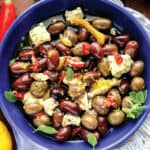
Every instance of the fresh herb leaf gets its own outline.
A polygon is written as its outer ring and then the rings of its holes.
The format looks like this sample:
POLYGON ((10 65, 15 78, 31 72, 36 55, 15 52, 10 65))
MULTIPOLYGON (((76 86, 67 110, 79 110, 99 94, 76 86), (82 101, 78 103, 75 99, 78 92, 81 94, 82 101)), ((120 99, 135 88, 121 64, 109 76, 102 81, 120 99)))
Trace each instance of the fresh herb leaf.
POLYGON ((50 135, 58 133, 56 132, 58 131, 54 128, 46 125, 40 125, 35 131, 35 132, 40 131, 42 132, 50 135))
POLYGON ((59 85, 54 81, 52 81, 51 84, 52 87, 57 87, 59 85))
POLYGON ((12 91, 5 91, 4 94, 5 98, 10 102, 12 103, 16 102, 17 99, 15 95, 12 91))
POLYGON ((129 93, 129 95, 132 99, 136 99, 136 92, 133 91, 129 93))
POLYGON ((68 79, 72 79, 74 75, 74 72, 72 68, 70 67, 68 67, 66 73, 66 75, 68 79))
POLYGON ((95 147, 97 144, 97 140, 94 134, 90 133, 87 134, 87 139, 89 144, 93 146, 91 147, 95 147))
POLYGON ((9 66, 10 65, 16 62, 16 58, 12 58, 9 62, 9 66))

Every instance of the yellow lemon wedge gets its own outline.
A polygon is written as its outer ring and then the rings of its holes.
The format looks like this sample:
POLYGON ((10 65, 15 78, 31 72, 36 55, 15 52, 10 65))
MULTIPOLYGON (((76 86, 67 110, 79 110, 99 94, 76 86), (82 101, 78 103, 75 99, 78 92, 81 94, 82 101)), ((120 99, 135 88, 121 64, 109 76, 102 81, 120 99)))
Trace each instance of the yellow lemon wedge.
POLYGON ((3 150, 12 150, 12 140, 9 132, 7 128, 3 122, 1 120, 0 123, 0 149, 3 150))

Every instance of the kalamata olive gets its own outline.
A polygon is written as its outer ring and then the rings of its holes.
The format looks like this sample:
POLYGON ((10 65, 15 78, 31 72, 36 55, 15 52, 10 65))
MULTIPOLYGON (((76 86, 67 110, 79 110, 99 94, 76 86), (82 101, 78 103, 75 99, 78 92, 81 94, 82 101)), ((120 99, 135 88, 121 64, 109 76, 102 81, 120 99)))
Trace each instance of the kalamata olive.
POLYGON ((60 109, 57 108, 54 112, 53 117, 53 125, 55 128, 59 128, 61 125, 63 117, 63 114, 60 109))
POLYGON ((80 113, 80 109, 78 105, 78 104, 75 103, 71 101, 67 100, 62 100, 60 103, 60 108, 62 111, 71 113, 75 115, 78 115, 80 113))
POLYGON ((10 65, 10 69, 11 73, 19 75, 27 72, 30 70, 30 63, 20 62, 16 62, 10 65))
POLYGON ((129 40, 129 35, 127 34, 123 34, 125 35, 119 35, 114 37, 113 40, 113 41, 121 47, 125 45, 129 40))
POLYGON ((43 73, 47 75, 49 78, 49 80, 54 81, 56 81, 58 78, 58 72, 54 71, 51 71, 45 70, 43 73))
POLYGON ((89 70, 93 70, 94 66, 95 68, 97 64, 97 62, 94 57, 95 56, 91 56, 87 57, 87 59, 85 61, 85 68, 89 70))
POLYGON ((76 32, 71 29, 68 29, 64 31, 64 34, 61 41, 62 41, 64 45, 72 47, 70 46, 72 46, 76 44, 78 40, 78 36, 76 32), (69 42, 69 43, 68 44, 68 42, 69 42))
POLYGON ((126 52, 124 53, 130 55, 132 59, 135 59, 137 57, 138 49, 139 45, 138 47, 138 42, 136 41, 129 41, 126 45, 124 51, 126 52))
POLYGON ((42 112, 42 105, 41 105, 38 103, 25 103, 23 107, 23 109, 24 109, 26 114, 31 115, 33 115, 40 112, 41 110, 42 112))
POLYGON ((74 128, 71 135, 72 137, 76 137, 80 132, 81 131, 81 127, 78 127, 74 128))
POLYGON ((132 77, 141 75, 144 69, 144 62, 140 60, 136 61, 135 61, 132 66, 130 72, 130 74, 132 77))
POLYGON ((32 55, 35 55, 35 51, 32 49, 25 49, 19 52, 19 59, 24 61, 31 60, 32 55))
POLYGON ((41 125, 50 125, 51 124, 51 120, 49 116, 48 115, 43 113, 42 115, 36 116, 33 120, 33 124, 38 127, 41 125))
POLYGON ((116 89, 111 89, 108 94, 108 95, 106 96, 111 97, 112 101, 113 99, 115 103, 115 105, 111 107, 116 108, 118 108, 121 104, 121 97, 119 91, 116 89))
POLYGON ((101 30, 106 30, 110 28, 112 23, 110 19, 104 18, 95 18, 92 22, 92 24, 96 29, 101 30))
POLYGON ((92 102, 94 102, 92 104, 95 110, 101 115, 106 115, 109 111, 110 110, 106 107, 107 105, 107 101, 106 97, 102 96, 98 96, 94 97, 94 98, 92 102))
POLYGON ((105 77, 109 76, 110 72, 110 67, 108 61, 106 57, 104 57, 98 62, 98 66, 97 66, 99 71, 100 71, 101 74, 105 77))
POLYGON ((36 48, 35 49, 36 51, 43 55, 47 56, 48 52, 49 51, 54 48, 53 47, 50 43, 46 42, 48 43, 44 43, 40 45, 36 48))
POLYGON ((77 44, 76 43, 75 48, 74 46, 71 50, 72 52, 75 56, 79 56, 88 55, 90 52, 90 44, 86 42, 81 42, 77 44))
POLYGON ((99 59, 101 59, 102 58, 104 54, 102 48, 97 42, 92 42, 94 43, 91 43, 90 47, 90 51, 92 55, 99 59))
POLYGON ((129 81, 125 80, 124 80, 122 81, 121 82, 119 88, 119 90, 121 94, 127 94, 129 92, 130 88, 130 86, 129 81))
POLYGON ((116 126, 121 124, 121 122, 122 124, 125 118, 125 116, 124 112, 123 112, 120 110, 116 109, 114 110, 108 114, 108 121, 111 125, 116 126))
POLYGON ((50 24, 48 27, 48 32, 52 34, 50 35, 58 35, 62 32, 63 32, 66 26, 64 22, 62 21, 57 21, 53 24, 50 24))
POLYGON ((50 92, 50 95, 55 99, 59 100, 63 98, 65 94, 64 89, 60 87, 56 88, 52 88, 50 92))
POLYGON ((48 56, 47 63, 48 70, 51 70, 49 71, 53 70, 58 66, 59 62, 59 54, 57 50, 52 50, 48 52, 48 56))
POLYGON ((32 78, 31 78, 29 73, 26 73, 24 74, 15 80, 12 85, 13 88, 18 91, 26 91, 30 86, 32 82, 32 78))
POLYGON ((122 100, 122 108, 128 108, 128 102, 132 102, 132 98, 129 96, 125 96, 122 100))
POLYGON ((104 53, 104 55, 107 55, 105 56, 109 55, 113 55, 118 53, 118 48, 116 44, 105 44, 102 48, 102 49, 104 53))
POLYGON ((95 130, 97 128, 98 124, 97 118, 93 115, 86 113, 84 114, 83 114, 81 119, 82 125, 86 128, 90 130, 95 130))
POLYGON ((59 41, 56 45, 56 49, 60 52, 60 54, 64 56, 72 54, 71 53, 71 52, 70 48, 69 48, 62 43, 60 42, 59 41))
POLYGON ((108 130, 108 125, 107 118, 102 116, 99 116, 98 119, 98 130, 103 137, 107 132, 108 130))
POLYGON ((45 81, 35 81, 33 82, 32 83, 30 89, 30 91, 34 96, 39 98, 43 96, 46 92, 48 89, 48 83, 45 81))
POLYGON ((132 80, 130 85, 131 89, 131 90, 135 91, 139 91, 144 89, 145 85, 145 82, 143 78, 141 77, 134 77, 132 80))
POLYGON ((70 136, 72 131, 70 126, 66 127, 61 128, 63 127, 59 128, 59 129, 56 135, 55 136, 56 140, 59 141, 63 141, 67 140, 70 136))
POLYGON ((86 41, 88 39, 89 33, 86 28, 80 26, 78 30, 79 40, 82 41, 86 41))
POLYGON ((92 42, 96 42, 97 41, 95 37, 92 35, 89 36, 89 41, 92 42))
POLYGON ((84 140, 87 141, 87 137, 89 133, 91 133, 96 137, 97 141, 98 142, 100 138, 100 135, 98 131, 90 131, 82 127, 81 131, 81 135, 84 140))
POLYGON ((89 85, 90 85, 96 80, 99 78, 99 74, 97 72, 93 71, 89 71, 89 72, 84 73, 83 78, 83 82, 88 84, 89 85))

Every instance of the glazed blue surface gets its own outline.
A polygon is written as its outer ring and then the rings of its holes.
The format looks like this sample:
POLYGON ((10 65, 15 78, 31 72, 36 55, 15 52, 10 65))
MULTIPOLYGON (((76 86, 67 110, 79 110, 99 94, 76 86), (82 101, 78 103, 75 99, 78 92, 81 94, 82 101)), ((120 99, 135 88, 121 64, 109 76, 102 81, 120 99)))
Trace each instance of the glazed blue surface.
MULTIPOLYGON (((18 147, 19 150, 46 150, 44 149, 53 150, 71 150, 91 150, 92 148, 87 144, 83 141, 71 141, 63 143, 59 143, 52 140, 50 138, 38 133, 33 133, 33 129, 24 116, 20 111, 15 104, 11 104, 5 99, 3 94, 5 90, 10 90, 9 77, 9 73, 8 69, 9 61, 21 39, 21 37, 25 35, 32 25, 37 23, 49 17, 57 14, 62 12, 67 9, 71 9, 80 6, 87 11, 92 14, 99 16, 106 16, 112 19, 114 24, 121 30, 124 32, 129 32, 133 37, 133 38, 139 42, 140 48, 139 47, 141 59, 143 59, 145 63, 145 68, 144 77, 146 82, 146 86, 148 90, 148 98, 145 105, 150 105, 150 68, 149 70, 150 60, 149 54, 150 46, 150 39, 147 34, 142 27, 125 9, 105 0, 43 0, 33 6, 20 16, 15 22, 6 35, 1 46, 0 55, 0 68, 1 72, 0 79, 0 104, 3 112, 14 130, 18 147)), ((140 118, 136 120, 130 121, 120 126, 115 129, 103 139, 101 139, 95 150, 111 150, 115 147, 121 144, 131 136, 140 126, 143 122, 149 112, 149 108, 144 111, 140 118)))

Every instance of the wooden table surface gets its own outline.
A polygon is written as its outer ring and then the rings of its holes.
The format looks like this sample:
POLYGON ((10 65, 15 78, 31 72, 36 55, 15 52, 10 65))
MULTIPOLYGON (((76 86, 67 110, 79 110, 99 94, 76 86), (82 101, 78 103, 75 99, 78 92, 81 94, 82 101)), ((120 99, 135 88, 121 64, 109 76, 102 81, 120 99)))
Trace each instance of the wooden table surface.
MULTIPOLYGON (((143 14, 150 19, 150 0, 123 0, 123 1, 125 5, 125 6, 130 7, 141 12, 143 14)), ((17 15, 21 14, 25 9, 34 3, 34 0, 13 0, 16 6, 17 11, 17 15)), ((1 110, 0 113, 0 119, 4 121, 8 126, 10 131, 11 131, 11 129, 8 124, 6 120, 4 119, 4 115, 3 117, 1 110)), ((0 0, 0 5, 1 3, 4 0, 0 0)), ((16 146, 14 146, 14 150, 16 149, 16 146)))

